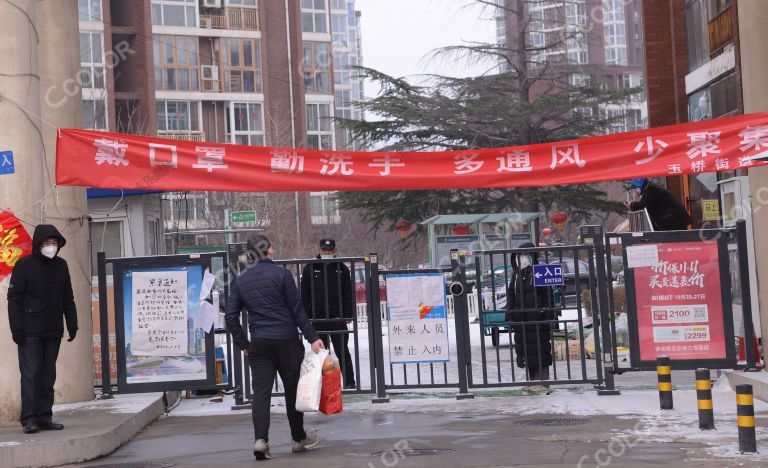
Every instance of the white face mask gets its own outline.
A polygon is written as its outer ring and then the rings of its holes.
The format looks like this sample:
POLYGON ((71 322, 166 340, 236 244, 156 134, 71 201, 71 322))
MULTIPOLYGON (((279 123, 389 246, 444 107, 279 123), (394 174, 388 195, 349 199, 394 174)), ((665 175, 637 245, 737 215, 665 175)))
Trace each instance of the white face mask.
POLYGON ((519 266, 521 269, 525 269, 531 265, 532 261, 530 256, 524 255, 526 256, 519 256, 518 259, 519 266))
POLYGON ((322 254, 320 255, 321 259, 331 259, 335 258, 335 254, 322 254))
POLYGON ((41 254, 48 258, 53 259, 56 255, 58 251, 58 246, 48 245, 41 248, 41 254))

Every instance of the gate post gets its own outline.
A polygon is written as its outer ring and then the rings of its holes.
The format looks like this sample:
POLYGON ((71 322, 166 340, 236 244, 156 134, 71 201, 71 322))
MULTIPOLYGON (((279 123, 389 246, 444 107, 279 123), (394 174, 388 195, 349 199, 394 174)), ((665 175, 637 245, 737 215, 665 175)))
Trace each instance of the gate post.
POLYGON ((466 328, 468 319, 467 291, 465 278, 463 261, 459 264, 459 254, 457 249, 450 250, 451 262, 451 283, 449 287, 449 291, 454 297, 454 314, 459 387, 459 392, 456 396, 456 400, 470 399, 474 399, 474 395, 468 391, 467 368, 468 365, 465 347, 469 339, 469 335, 466 328))
POLYGON ((742 318, 744 329, 744 340, 746 363, 745 371, 750 372, 757 372, 756 359, 754 347, 755 335, 752 314, 751 294, 750 285, 747 243, 746 220, 740 219, 736 221, 737 244, 739 259, 739 272, 742 301, 742 318))
POLYGON ((102 378, 102 392, 99 399, 110 399, 114 398, 112 394, 111 381, 111 366, 108 323, 109 319, 108 314, 107 282, 106 267, 106 256, 105 252, 97 252, 97 259, 98 288, 99 296, 100 331, 102 378))
POLYGON ((383 336, 379 284, 378 257, 376 253, 369 254, 370 274, 369 282, 367 286, 370 292, 369 296, 371 300, 369 318, 373 333, 373 358, 375 361, 376 375, 370 377, 376 380, 376 397, 371 401, 374 403, 387 403, 391 400, 386 396, 386 386, 383 353, 383 336))
POLYGON ((615 329, 612 325, 611 313, 608 301, 607 288, 612 288, 612 284, 607 284, 607 278, 603 229, 601 225, 586 225, 580 227, 582 242, 593 245, 595 250, 595 258, 597 278, 597 308, 599 312, 600 326, 602 334, 602 346, 605 386, 598 386, 598 395, 619 395, 621 391, 615 390, 614 375, 615 329))

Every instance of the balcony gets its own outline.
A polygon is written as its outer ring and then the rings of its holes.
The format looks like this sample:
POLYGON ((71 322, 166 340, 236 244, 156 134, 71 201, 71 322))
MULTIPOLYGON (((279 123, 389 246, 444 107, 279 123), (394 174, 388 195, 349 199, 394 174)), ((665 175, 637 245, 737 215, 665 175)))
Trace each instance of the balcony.
POLYGON ((259 20, 258 9, 252 8, 222 8, 223 14, 200 15, 200 27, 206 29, 219 29, 236 30, 259 31, 259 20))
POLYGON ((205 137, 204 132, 200 131, 163 131, 159 130, 157 133, 159 138, 166 138, 178 140, 201 142, 205 142, 205 137))

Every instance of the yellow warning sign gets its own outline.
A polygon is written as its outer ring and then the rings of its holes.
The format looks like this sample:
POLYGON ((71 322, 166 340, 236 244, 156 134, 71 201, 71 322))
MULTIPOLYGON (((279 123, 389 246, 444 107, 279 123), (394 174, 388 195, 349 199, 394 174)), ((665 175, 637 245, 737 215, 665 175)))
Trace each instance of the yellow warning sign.
POLYGON ((702 201, 702 212, 704 221, 720 221, 719 199, 706 199, 702 201))

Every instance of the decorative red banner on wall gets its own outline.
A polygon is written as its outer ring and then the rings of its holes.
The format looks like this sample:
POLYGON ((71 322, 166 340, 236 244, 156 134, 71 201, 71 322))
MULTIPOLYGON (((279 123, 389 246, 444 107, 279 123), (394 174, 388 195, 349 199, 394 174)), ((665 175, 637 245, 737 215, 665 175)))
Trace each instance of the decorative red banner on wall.
POLYGON ((9 209, 5 211, 0 211, 0 281, 10 274, 18 261, 19 260, 32 252, 32 240, 27 232, 16 217, 9 209))
POLYGON ((509 188, 531 186, 575 184, 603 181, 733 170, 768 164, 750 158, 768 151, 768 112, 589 138, 518 147, 442 152, 349 152, 241 146, 208 142, 194 142, 72 129, 60 129, 57 144, 57 183, 61 185, 121 189, 228 191, 252 192, 482 188, 509 188))

